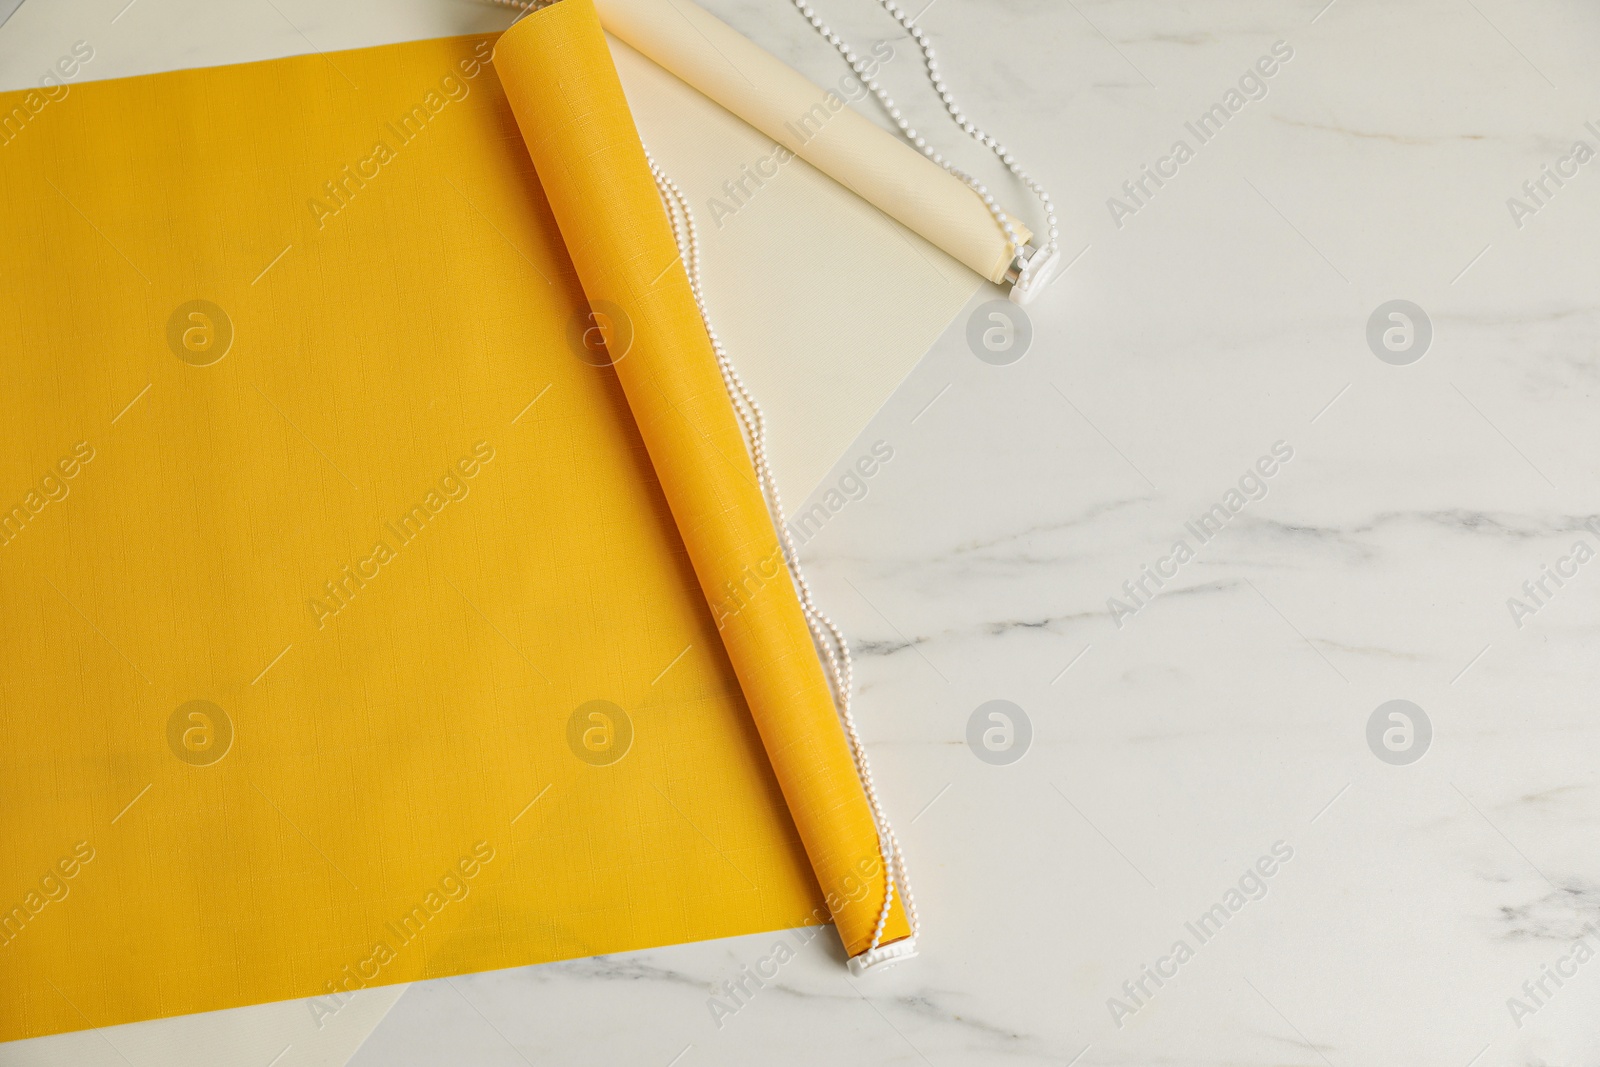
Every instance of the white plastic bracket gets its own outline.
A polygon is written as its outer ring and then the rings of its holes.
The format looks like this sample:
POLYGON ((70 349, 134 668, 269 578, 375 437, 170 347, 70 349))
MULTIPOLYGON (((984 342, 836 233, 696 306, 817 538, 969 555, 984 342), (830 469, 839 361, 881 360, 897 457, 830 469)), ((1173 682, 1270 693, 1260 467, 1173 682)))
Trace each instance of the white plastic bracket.
POLYGON ((851 974, 860 977, 873 970, 881 970, 908 959, 914 958, 917 954, 915 938, 911 937, 865 952, 848 960, 848 967, 851 974))
POLYGON ((1054 249, 1047 255, 1029 245, 1023 245, 1004 279, 1011 284, 1009 299, 1019 305, 1028 305, 1053 280, 1061 265, 1060 249, 1054 249))

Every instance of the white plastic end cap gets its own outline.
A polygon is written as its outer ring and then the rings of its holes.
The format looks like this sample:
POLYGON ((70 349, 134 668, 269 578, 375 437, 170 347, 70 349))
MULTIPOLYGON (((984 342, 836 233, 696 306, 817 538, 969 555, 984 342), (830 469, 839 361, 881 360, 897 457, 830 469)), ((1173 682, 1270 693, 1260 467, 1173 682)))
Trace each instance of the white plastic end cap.
POLYGON ((917 953, 915 938, 907 938, 900 941, 865 952, 848 960, 848 966, 852 975, 859 977, 873 970, 883 970, 895 964, 915 957, 917 953))
POLYGON ((1053 279, 1061 266, 1061 256, 1059 248, 1051 250, 1047 257, 1036 251, 1029 260, 1026 277, 1013 284, 1009 296, 1010 301, 1019 305, 1028 305, 1053 279))

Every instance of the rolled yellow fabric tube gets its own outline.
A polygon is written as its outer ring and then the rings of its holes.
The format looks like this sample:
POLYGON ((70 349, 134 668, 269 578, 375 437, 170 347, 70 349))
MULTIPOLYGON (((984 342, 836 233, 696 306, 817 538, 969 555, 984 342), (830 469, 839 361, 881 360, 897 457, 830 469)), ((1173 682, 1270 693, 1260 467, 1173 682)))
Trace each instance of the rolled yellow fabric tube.
MULTIPOLYGON (((591 0, 564 0, 524 18, 499 39, 494 63, 590 305, 612 317, 612 341, 632 332, 627 349, 612 352, 613 364, 816 875, 849 956, 869 949, 887 889, 875 824, 705 329, 591 0)), ((885 946, 910 936, 909 926, 897 895, 881 941, 885 946)))
MULTIPOLYGON (((1001 283, 1015 256, 989 209, 970 187, 913 148, 851 109, 838 93, 821 88, 690 0, 593 0, 605 29, 801 158, 807 161, 991 282, 1001 283)), ((1019 245, 1031 239, 1031 232, 1012 215, 1019 245)))

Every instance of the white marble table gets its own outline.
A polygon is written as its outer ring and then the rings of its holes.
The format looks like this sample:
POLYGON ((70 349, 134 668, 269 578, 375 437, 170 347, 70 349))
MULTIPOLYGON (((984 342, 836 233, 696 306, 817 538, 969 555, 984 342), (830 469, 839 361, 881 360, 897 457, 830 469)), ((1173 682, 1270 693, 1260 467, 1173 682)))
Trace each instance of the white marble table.
MULTIPOLYGON (((1032 309, 1032 349, 1007 366, 976 359, 958 320, 825 482, 880 439, 894 457, 805 547, 819 595, 858 644, 862 728, 910 858, 926 929, 919 961, 863 980, 846 977, 832 934, 778 933, 414 985, 349 1060, 360 1067, 436 1064, 903 1064, 1600 1065, 1600 826, 1595 652, 1600 624, 1600 420, 1592 415, 1600 382, 1600 161, 1577 161, 1600 148, 1600 8, 1574 0, 1160 4, 941 0, 922 19, 963 102, 1056 191, 1072 268, 1032 309), (967 745, 968 719, 988 700, 1013 701, 1032 725, 1025 758, 997 766, 967 745), (797 954, 748 999, 718 991, 782 943, 797 954), (1368 722, 1390 700, 1412 701, 1409 718, 1368 722), (1395 299, 1413 303, 1408 319, 1369 318, 1395 299)), ((493 28, 510 16, 466 0, 325 6, 305 0, 135 0, 95 0, 66 17, 87 27, 58 40, 20 34, 31 0, 0 34, 0 67, 51 60, 79 37, 95 42, 95 77, 493 28)), ((823 82, 843 70, 784 0, 705 0, 710 7, 823 82)), ((922 125, 955 143, 904 39, 884 76, 922 125)), ((894 28, 867 0, 824 0, 827 17, 862 42, 894 28)))

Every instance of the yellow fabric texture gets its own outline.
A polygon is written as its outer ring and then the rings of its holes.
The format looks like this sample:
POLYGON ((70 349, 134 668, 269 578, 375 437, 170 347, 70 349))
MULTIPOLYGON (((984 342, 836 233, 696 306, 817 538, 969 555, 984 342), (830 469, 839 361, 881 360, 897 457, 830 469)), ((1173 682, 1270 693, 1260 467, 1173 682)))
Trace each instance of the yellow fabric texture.
MULTIPOLYGON (((615 354, 614 365, 653 463, 848 955, 868 949, 887 893, 874 823, 794 588, 675 242, 591 0, 563 0, 520 21, 498 41, 496 66, 591 306, 617 308, 624 320, 610 328, 631 335, 628 350, 615 354)), ((882 939, 887 944, 910 935, 897 897, 882 939)))
MULTIPOLYGON (((463 38, 81 85, 60 103, 0 94, 0 112, 31 115, 0 151, 0 397, 0 606, 7 619, 0 666, 0 1041, 301 996, 322 1019, 354 988, 792 926, 827 915, 795 824, 858 830, 858 818, 787 808, 826 794, 785 778, 786 754, 832 761, 843 744, 806 746, 790 718, 821 727, 821 680, 794 634, 768 654, 771 680, 735 673, 785 628, 792 588, 777 579, 719 634, 701 556, 733 578, 761 551, 737 436, 704 380, 704 337, 685 343, 681 265, 650 286, 617 289, 636 311, 635 384, 662 392, 657 403, 577 354, 587 312, 577 272, 616 255, 619 284, 648 261, 663 269, 662 232, 594 231, 619 244, 567 246, 489 61, 492 39, 463 38), (667 470, 711 487, 666 489, 667 470)), ((587 36, 544 92, 558 102, 596 64, 616 83, 586 3, 525 27, 587 36)), ((875 910, 881 885, 823 875, 836 900, 875 910)), ((626 114, 606 104, 582 135, 621 146, 626 114)), ((818 852, 824 871, 876 848, 872 841, 818 852)), ((618 165, 617 191, 637 220, 644 189, 618 165)))

